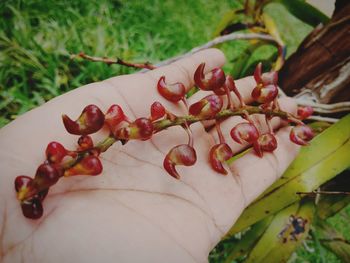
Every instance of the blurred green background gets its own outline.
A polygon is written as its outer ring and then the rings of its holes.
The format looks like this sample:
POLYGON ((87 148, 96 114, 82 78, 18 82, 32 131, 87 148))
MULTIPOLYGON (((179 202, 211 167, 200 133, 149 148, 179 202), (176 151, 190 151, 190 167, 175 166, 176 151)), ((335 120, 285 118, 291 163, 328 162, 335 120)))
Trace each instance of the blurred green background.
MULTIPOLYGON (((0 4, 0 128, 17 116, 63 93, 88 83, 105 79, 112 76, 134 72, 135 70, 117 65, 108 66, 104 64, 70 59, 70 55, 82 51, 90 55, 116 57, 131 61, 140 62, 148 61, 155 63, 170 57, 184 53, 192 48, 210 40, 223 16, 231 9, 241 6, 243 1, 187 0, 170 1, 154 0, 133 1, 113 0, 86 0, 64 1, 44 0, 8 1, 4 0, 0 4)), ((306 246, 302 246, 289 262, 340 262, 330 252, 309 240, 306 246)), ((257 59, 247 50, 247 43, 242 41, 223 47, 235 72, 236 77, 248 74, 251 70, 248 65, 236 62, 243 56, 253 62, 257 59)), ((349 239, 350 229, 346 218, 350 216, 350 206, 328 221, 349 239)), ((310 25, 301 25, 297 18, 290 17, 298 26, 290 29, 289 24, 283 25, 290 30, 286 34, 290 42, 298 38, 297 43, 313 29, 310 25), (293 35, 297 29, 299 34, 293 35)), ((218 246, 209 257, 212 262, 219 262, 226 246, 218 246)), ((263 50, 263 54, 269 59, 277 55, 275 48, 262 45, 257 47, 263 50)), ((295 51, 296 45, 287 51, 295 51)))

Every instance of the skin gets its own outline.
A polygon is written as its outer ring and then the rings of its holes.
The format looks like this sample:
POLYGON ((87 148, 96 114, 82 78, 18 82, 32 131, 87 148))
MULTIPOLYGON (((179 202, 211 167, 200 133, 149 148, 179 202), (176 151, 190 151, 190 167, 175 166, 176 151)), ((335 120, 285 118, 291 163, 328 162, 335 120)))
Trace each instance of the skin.
MULTIPOLYGON (((174 127, 155 135, 150 141, 130 141, 124 147, 118 142, 102 155, 104 170, 100 176, 78 176, 62 179, 52 188, 44 202, 44 216, 38 220, 24 219, 12 183, 18 174, 33 176, 38 165, 43 162, 46 145, 55 139, 70 149, 75 149, 78 136, 68 135, 61 121, 61 114, 65 113, 75 119, 87 104, 97 104, 104 112, 112 104, 119 104, 131 119, 149 115, 149 106, 155 101, 159 101, 174 114, 185 114, 185 107, 165 101, 156 91, 156 82, 164 74, 168 83, 179 81, 190 87, 193 83, 193 73, 200 62, 206 62, 206 71, 224 65, 225 57, 219 50, 209 49, 164 67, 149 72, 115 77, 101 82, 90 84, 58 97, 43 105, 21 116, 0 130, 0 261, 4 262, 165 262, 207 262, 208 254, 235 222, 246 206, 250 203, 279 177, 295 157, 299 147, 288 140, 289 128, 280 128, 276 134, 278 146, 274 153, 265 153, 262 159, 252 153, 248 153, 228 167, 230 173, 226 176, 215 173, 208 164, 207 155, 212 145, 219 142, 215 131, 205 132, 202 122, 191 126, 195 139, 195 148, 197 152, 197 163, 192 167, 177 166, 182 180, 176 180, 168 175, 162 167, 162 159, 173 146, 187 142, 187 134, 179 127, 174 127)), ((235 153, 245 147, 234 143, 229 134, 231 127, 243 120, 238 117, 233 117, 221 122, 223 134, 235 153)), ((245 78, 236 82, 246 102, 250 103, 250 94, 255 84, 253 78, 245 78)), ((285 98, 280 101, 283 110, 295 112, 296 106, 292 100, 285 98)), ((263 131, 267 130, 263 117, 255 116, 257 124, 263 131)), ((190 104, 210 93, 199 92, 189 100, 190 104)), ((272 126, 277 130, 283 123, 274 117, 272 126)), ((96 140, 106 135, 105 131, 93 136, 96 140)))

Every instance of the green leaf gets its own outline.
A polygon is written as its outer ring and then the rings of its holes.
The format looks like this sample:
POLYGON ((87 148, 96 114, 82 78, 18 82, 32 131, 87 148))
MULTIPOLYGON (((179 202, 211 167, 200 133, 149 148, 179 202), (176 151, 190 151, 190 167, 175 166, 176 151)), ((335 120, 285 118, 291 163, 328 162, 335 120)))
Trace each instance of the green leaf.
POLYGON ((246 255, 258 241, 270 224, 272 220, 272 216, 264 219, 258 222, 251 227, 248 231, 244 233, 242 238, 240 239, 235 239, 232 243, 231 241, 232 249, 228 252, 229 256, 226 258, 225 263, 229 263, 233 260, 239 257, 246 255))
POLYGON ((350 114, 326 130, 315 138, 308 147, 304 147, 294 162, 290 166, 279 181, 274 184, 251 204, 246 209, 230 231, 227 236, 230 236, 245 229, 245 228, 297 201, 302 197, 295 192, 308 192, 312 191, 338 174, 346 169, 350 166, 350 136, 349 132, 350 124, 350 114))
POLYGON ((264 14, 268 15, 277 27, 276 30, 278 30, 280 36, 287 47, 287 58, 295 51, 306 36, 311 32, 313 28, 309 25, 300 20, 291 14, 289 10, 281 3, 270 3, 265 6, 263 10, 264 14))
POLYGON ((270 44, 264 44, 255 49, 254 51, 248 60, 246 64, 242 70, 241 75, 244 76, 252 75, 256 66, 259 62, 263 62, 263 69, 265 70, 269 70, 272 66, 273 60, 274 62, 277 57, 277 48, 274 46, 270 44))
POLYGON ((327 16, 319 10, 306 2, 302 0, 280 0, 280 3, 284 5, 288 10, 291 13, 296 17, 302 21, 314 27, 321 23, 325 24, 326 23, 330 20, 328 16, 327 16))
POLYGON ((331 226, 325 221, 320 219, 317 225, 317 233, 320 241, 322 245, 330 251, 334 253, 342 262, 350 262, 350 242, 347 240, 331 226))
POLYGON ((314 216, 314 205, 312 200, 305 200, 300 203, 296 203, 282 210, 275 215, 271 223, 258 242, 249 254, 244 263, 274 262, 286 262, 294 251, 307 236, 314 216))

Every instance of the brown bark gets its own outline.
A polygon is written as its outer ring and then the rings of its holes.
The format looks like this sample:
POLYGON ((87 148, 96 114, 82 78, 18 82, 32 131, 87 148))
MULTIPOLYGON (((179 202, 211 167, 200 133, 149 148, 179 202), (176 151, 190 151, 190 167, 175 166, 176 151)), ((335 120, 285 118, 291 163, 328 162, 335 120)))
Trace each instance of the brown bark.
POLYGON ((302 43, 298 49, 286 62, 280 72, 280 84, 282 88, 288 95, 293 96, 303 91, 307 90, 311 91, 313 97, 322 103, 331 103, 350 100, 350 2, 340 8, 337 8, 330 22, 326 25, 317 27, 302 43))

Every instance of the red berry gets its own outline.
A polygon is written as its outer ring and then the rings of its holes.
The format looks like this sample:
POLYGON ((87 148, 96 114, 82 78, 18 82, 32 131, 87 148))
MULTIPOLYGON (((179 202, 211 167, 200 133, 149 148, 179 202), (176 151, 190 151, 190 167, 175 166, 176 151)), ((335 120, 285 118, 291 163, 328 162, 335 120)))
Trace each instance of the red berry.
POLYGON ((60 163, 65 156, 67 155, 67 151, 62 144, 54 141, 48 144, 46 150, 46 156, 48 161, 52 163, 60 163))
POLYGON ((175 178, 179 180, 180 176, 177 172, 175 168, 176 164, 177 165, 191 166, 194 165, 197 159, 196 154, 194 148, 186 144, 184 144, 173 147, 166 156, 163 163, 163 166, 168 173, 175 178))
POLYGON ((230 159, 233 155, 233 153, 230 147, 225 143, 221 143, 221 144, 214 145, 211 149, 209 155, 209 160, 212 168, 219 173, 226 175, 227 173, 223 166, 223 162, 224 162, 230 159))
POLYGON ((43 214, 43 208, 40 199, 36 198, 31 198, 31 199, 23 201, 21 204, 22 212, 25 217, 31 219, 36 219, 40 218, 43 214))
POLYGON ((22 176, 17 176, 14 182, 16 193, 17 191, 17 199, 21 201, 24 200, 29 197, 35 195, 37 192, 37 190, 33 182, 33 180, 32 178, 27 176, 21 175, 22 176))
POLYGON ((57 182, 61 176, 61 174, 59 170, 53 165, 49 164, 41 164, 38 168, 35 175, 33 183, 38 190, 44 190, 57 183, 57 182))
POLYGON ((262 157, 264 151, 269 152, 273 152, 277 147, 277 141, 274 135, 270 133, 265 133, 267 134, 263 134, 257 139, 259 140, 255 141, 253 145, 254 149, 258 155, 258 156, 262 157))
POLYGON ((299 118, 299 119, 303 120, 308 118, 309 117, 313 114, 313 108, 310 106, 300 106, 302 107, 298 107, 297 114, 299 118))
POLYGON ((79 136, 78 144, 79 146, 79 150, 84 150, 94 147, 92 138, 88 135, 84 135, 80 137, 79 136))
POLYGON ((93 105, 89 105, 84 108, 84 109, 79 117, 76 121, 71 120, 67 115, 63 115, 62 117, 64 125, 67 131, 72 134, 79 135, 86 135, 91 134, 96 132, 102 128, 104 123, 104 115, 100 109, 97 106, 93 105))
POLYGON ((160 102, 157 101, 152 104, 150 109, 151 115, 151 119, 153 120, 157 120, 163 117, 166 113, 166 111, 164 107, 160 102))
POLYGON ((18 192, 22 189, 27 188, 32 182, 33 180, 34 179, 28 176, 22 175, 21 176, 17 176, 14 182, 16 192, 18 192))
POLYGON ((291 130, 290 135, 290 140, 295 143, 299 145, 307 145, 310 140, 314 137, 314 134, 312 130, 309 126, 305 125, 297 125, 291 130))
POLYGON ((278 73, 274 71, 262 74, 262 65, 263 64, 259 63, 256 68, 254 74, 254 78, 256 82, 257 85, 253 90, 251 95, 254 100, 260 103, 268 103, 272 101, 277 97, 278 93, 277 80, 278 82, 278 73))
POLYGON ((83 175, 91 175, 93 176, 101 174, 103 167, 101 162, 98 157, 94 156, 91 155, 84 158, 81 161, 71 168, 67 169, 64 173, 64 176, 83 175))
POLYGON ((154 129, 152 121, 146 118, 138 118, 132 123, 127 126, 117 130, 114 133, 115 138, 123 140, 136 139, 145 140, 149 139, 152 135, 154 129))
POLYGON ((215 68, 208 73, 204 74, 205 63, 201 63, 196 70, 194 74, 194 79, 195 83, 200 89, 208 91, 210 90, 214 91, 220 89, 224 85, 225 81, 225 75, 224 71, 220 68, 215 68))
POLYGON ((126 119, 126 117, 122 109, 119 105, 113 104, 115 105, 110 106, 110 107, 105 115, 105 122, 109 127, 111 130, 113 129, 123 121, 127 120, 126 119))
POLYGON ((233 140, 240 144, 242 144, 245 142, 249 143, 253 143, 255 141, 259 138, 259 133, 257 129, 254 124, 248 123, 239 123, 233 128, 231 130, 230 134, 233 140))
POLYGON ((268 85, 258 84, 253 90, 251 94, 252 98, 256 101, 260 103, 268 103, 272 101, 277 97, 278 93, 278 89, 276 85, 271 85, 273 84, 268 85))
POLYGON ((184 85, 183 84, 179 82, 172 84, 166 84, 165 81, 165 76, 162 76, 159 80, 157 86, 158 91, 160 94, 162 96, 169 101, 174 102, 174 103, 184 99, 186 93, 186 89, 184 85))
POLYGON ((222 98, 214 94, 205 97, 199 101, 191 105, 189 109, 189 113, 195 116, 198 116, 204 118, 209 118, 213 117, 218 113, 219 113, 223 106, 223 103, 222 98))

